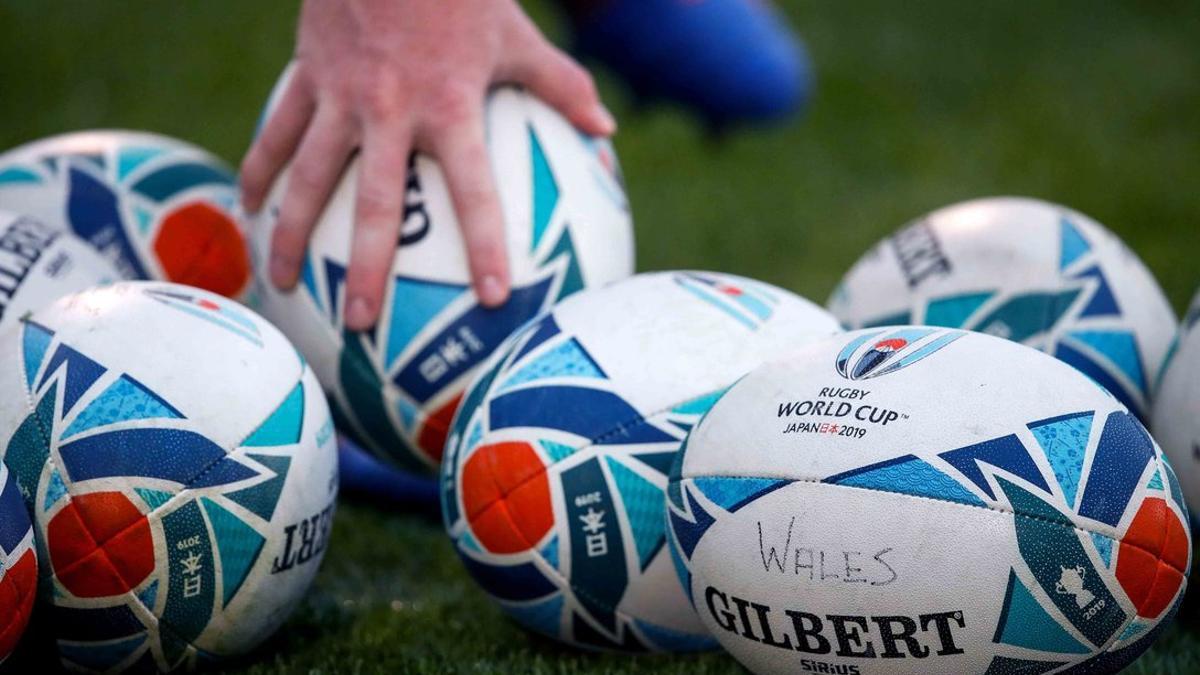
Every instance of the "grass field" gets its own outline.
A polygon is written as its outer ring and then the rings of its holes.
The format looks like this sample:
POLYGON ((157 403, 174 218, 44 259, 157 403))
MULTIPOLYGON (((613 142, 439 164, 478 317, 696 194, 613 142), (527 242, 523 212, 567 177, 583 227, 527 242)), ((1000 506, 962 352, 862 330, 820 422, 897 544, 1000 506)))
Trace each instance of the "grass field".
MULTIPOLYGON (((640 269, 709 268, 756 276, 823 302, 846 267, 874 241, 917 214, 956 200, 987 194, 1026 194, 1061 201, 1090 214, 1120 233, 1153 269, 1178 310, 1200 283, 1200 14, 1190 2, 1156 2, 1153 9, 1083 0, 1051 3, 935 0, 908 3, 866 1, 786 3, 813 51, 820 78, 818 98, 806 119, 784 127, 711 140, 686 117, 670 110, 635 111, 612 82, 604 80, 606 96, 623 123, 618 143, 638 227, 640 269)), ((247 144, 259 106, 290 51, 296 3, 228 0, 183 3, 0 0, 0 148, 65 130, 94 127, 146 128, 196 141, 235 163, 247 144)), ((339 513, 334 540, 318 582, 302 608, 273 641, 230 672, 266 673, 471 672, 605 673, 628 672, 709 673, 737 671, 734 662, 720 655, 681 658, 580 655, 526 634, 508 621, 467 578, 434 516, 388 513, 348 501, 339 513)), ((1193 610, 1131 671, 1141 673, 1200 673, 1200 621, 1193 610)), ((17 673, 50 667, 36 635, 10 667, 17 673)), ((541 20, 554 18, 540 2, 531 8, 541 20)))

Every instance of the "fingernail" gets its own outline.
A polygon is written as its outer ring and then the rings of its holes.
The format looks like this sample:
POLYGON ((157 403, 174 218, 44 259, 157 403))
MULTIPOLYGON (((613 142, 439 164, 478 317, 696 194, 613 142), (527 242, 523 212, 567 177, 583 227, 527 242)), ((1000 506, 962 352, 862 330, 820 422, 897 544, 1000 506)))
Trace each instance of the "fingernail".
POLYGON ((480 279, 478 286, 478 293, 483 304, 489 307, 494 307, 502 304, 507 300, 508 294, 507 289, 498 276, 494 275, 486 275, 480 279))
POLYGON ((294 285, 296 274, 294 263, 289 259, 280 255, 272 255, 270 261, 269 268, 272 281, 276 287, 282 290, 288 290, 294 285))
POLYGON ((345 318, 346 324, 351 330, 365 330, 371 327, 373 320, 370 303, 364 297, 356 297, 350 300, 347 306, 345 318))
POLYGON ((617 129, 617 123, 615 117, 602 103, 598 105, 598 110, 602 124, 605 128, 605 135, 611 135, 615 133, 617 129))

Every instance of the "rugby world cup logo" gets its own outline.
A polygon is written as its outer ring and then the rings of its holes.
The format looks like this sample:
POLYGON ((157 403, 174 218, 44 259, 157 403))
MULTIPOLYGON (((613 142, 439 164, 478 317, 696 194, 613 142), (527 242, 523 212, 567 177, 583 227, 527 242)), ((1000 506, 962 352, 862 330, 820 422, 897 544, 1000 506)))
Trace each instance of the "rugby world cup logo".
POLYGON ((843 348, 837 356, 836 369, 841 376, 850 380, 861 380, 874 378, 894 372, 913 364, 935 353, 967 333, 960 330, 918 327, 904 327, 861 333, 843 348))

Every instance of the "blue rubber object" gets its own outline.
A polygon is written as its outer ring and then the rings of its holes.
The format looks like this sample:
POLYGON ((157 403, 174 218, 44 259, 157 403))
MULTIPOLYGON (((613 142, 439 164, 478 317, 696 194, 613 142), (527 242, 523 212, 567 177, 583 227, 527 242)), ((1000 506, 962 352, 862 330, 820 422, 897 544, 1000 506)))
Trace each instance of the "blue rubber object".
POLYGON ((340 488, 344 493, 386 506, 404 510, 419 510, 438 507, 439 492, 438 481, 434 478, 412 474, 384 463, 360 448, 347 438, 339 436, 338 450, 339 458, 340 488))
POLYGON ((687 106, 718 128, 739 123, 779 120, 796 114, 804 108, 814 88, 811 64, 802 42, 773 7, 763 0, 608 0, 575 22, 575 45, 580 56, 601 62, 626 81, 639 98, 667 100, 687 106))

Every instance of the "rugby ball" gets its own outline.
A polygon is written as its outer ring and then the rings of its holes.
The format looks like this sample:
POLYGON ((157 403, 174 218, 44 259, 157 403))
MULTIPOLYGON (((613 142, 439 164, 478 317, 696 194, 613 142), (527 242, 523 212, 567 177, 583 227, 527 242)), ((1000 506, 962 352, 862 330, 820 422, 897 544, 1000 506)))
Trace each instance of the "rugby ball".
POLYGON ((432 473, 441 458, 449 424, 468 381, 478 367, 510 333, 561 299, 586 287, 604 284, 633 274, 633 228, 615 156, 607 141, 583 136, 549 107, 523 91, 505 87, 492 93, 486 103, 485 119, 492 171, 504 212, 512 290, 508 303, 494 310, 481 307, 472 289, 464 245, 446 183, 435 160, 416 153, 408 165, 403 226, 379 323, 370 332, 352 333, 343 327, 344 287, 354 224, 354 205, 360 161, 352 159, 315 228, 303 266, 302 282, 293 292, 279 292, 268 279, 270 243, 289 178, 284 172, 252 225, 263 313, 299 346, 329 394, 342 429, 366 450, 401 467, 432 473))
POLYGON ((331 417, 318 383, 296 351, 278 331, 235 301, 189 287, 155 282, 123 282, 65 297, 0 333, 0 450, 34 519, 46 600, 53 605, 53 629, 62 661, 67 668, 98 671, 171 671, 242 654, 265 640, 287 617, 313 581, 328 540, 337 491, 336 443, 331 417))
POLYGON ((722 391, 760 362, 840 330, 835 320, 821 308, 779 288, 735 276, 696 272, 668 272, 642 275, 569 298, 506 342, 472 385, 454 423, 442 469, 444 524, 470 574, 510 615, 527 628, 574 645, 593 649, 687 651, 714 646, 676 581, 665 547, 664 498, 667 471, 686 433, 722 391))
POLYGON ((118 280, 120 276, 114 267, 87 244, 68 232, 47 225, 31 217, 0 211, 0 331, 18 322, 22 316, 62 296, 118 280))
POLYGON ((1190 505, 1195 506, 1200 498, 1200 292, 1193 300, 1181 327, 1176 345, 1161 378, 1154 405, 1152 428, 1155 437, 1171 461, 1178 467, 1184 495, 1190 505))
POLYGON ((233 215, 238 193, 234 174, 225 163, 204 150, 183 141, 151 133, 115 130, 98 130, 64 134, 32 142, 0 155, 0 209, 27 214, 53 226, 71 231, 101 252, 125 278, 164 280, 203 288, 226 296, 243 298, 251 286, 248 253, 243 235, 233 215))
POLYGON ((4 661, 14 650, 26 628, 34 605, 37 583, 37 559, 32 525, 23 499, 11 472, 0 461, 0 664, 4 661))
POLYGON ((1176 327, 1176 317, 1152 273, 1115 235, 1087 216, 1062 206, 1028 198, 1003 197, 979 199, 948 206, 920 218, 873 248, 853 266, 833 295, 827 306, 849 328, 909 323, 969 329, 1010 339, 1049 353, 1074 366, 1106 387, 1142 420, 1148 419, 1152 381, 1164 361, 1176 327))
POLYGON ((670 537, 682 580, 708 631, 753 672, 971 673, 1115 673, 1138 657, 1170 623, 1186 590, 1191 554, 1187 515, 1176 474, 1134 414, 1086 376, 1046 354, 1000 338, 952 329, 908 326, 861 330, 801 347, 791 357, 762 366, 729 390, 696 427, 673 468, 668 488, 670 537))

